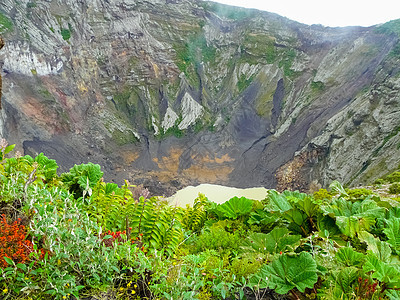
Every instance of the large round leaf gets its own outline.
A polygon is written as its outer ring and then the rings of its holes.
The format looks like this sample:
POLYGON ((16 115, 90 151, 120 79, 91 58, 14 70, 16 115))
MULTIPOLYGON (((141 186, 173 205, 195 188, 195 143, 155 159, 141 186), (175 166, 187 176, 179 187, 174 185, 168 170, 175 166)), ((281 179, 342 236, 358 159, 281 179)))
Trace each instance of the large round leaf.
POLYGON ((250 279, 249 283, 253 288, 256 284, 260 288, 270 287, 280 294, 285 294, 294 288, 296 288, 303 293, 306 288, 312 288, 318 279, 317 270, 317 265, 310 253, 303 252, 299 255, 292 256, 284 254, 269 264, 264 266, 250 279))

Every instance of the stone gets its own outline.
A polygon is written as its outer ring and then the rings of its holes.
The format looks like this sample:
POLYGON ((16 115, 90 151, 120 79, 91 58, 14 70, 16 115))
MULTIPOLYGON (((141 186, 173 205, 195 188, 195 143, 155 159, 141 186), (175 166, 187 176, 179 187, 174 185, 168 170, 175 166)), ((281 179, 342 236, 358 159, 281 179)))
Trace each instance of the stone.
POLYGON ((331 28, 301 24, 271 13, 254 10, 244 10, 239 14, 226 14, 226 7, 221 4, 210 5, 203 1, 165 1, 123 0, 117 1, 81 0, 78 5, 72 0, 36 0, 37 6, 28 8, 24 1, 2 0, 2 13, 13 22, 13 29, 2 33, 6 42, 0 54, 3 70, 2 110, 0 117, 0 137, 5 138, 20 151, 32 155, 42 152, 57 160, 64 171, 75 164, 87 161, 89 152, 91 162, 102 164, 106 179, 122 183, 124 178, 152 187, 152 193, 171 194, 179 187, 201 183, 214 183, 244 188, 258 186, 307 190, 320 186, 326 187, 335 178, 344 184, 369 183, 399 165, 400 92, 399 36, 393 32, 382 32, 379 25, 368 27, 331 28), (162 134, 172 128, 173 134, 162 134))

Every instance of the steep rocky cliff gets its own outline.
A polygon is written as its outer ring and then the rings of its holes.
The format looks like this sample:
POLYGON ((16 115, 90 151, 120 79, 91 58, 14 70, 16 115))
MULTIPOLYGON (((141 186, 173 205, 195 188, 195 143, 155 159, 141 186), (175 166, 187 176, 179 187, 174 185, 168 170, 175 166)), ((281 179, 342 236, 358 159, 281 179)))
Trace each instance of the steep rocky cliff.
POLYGON ((2 0, 0 7, 0 32, 7 42, 0 53, 0 60, 3 64, 3 108, 1 112, 0 135, 26 153, 33 155, 42 152, 58 161, 64 171, 76 163, 91 161, 101 164, 108 178, 120 183, 123 178, 149 186, 155 192, 167 194, 184 185, 206 182, 242 187, 258 186, 302 188, 329 184, 334 178, 348 184, 366 183, 397 167, 400 161, 400 65, 399 22, 394 21, 380 26, 368 27, 328 28, 320 26, 307 26, 270 13, 192 0, 115 0, 111 1, 89 0, 2 0))

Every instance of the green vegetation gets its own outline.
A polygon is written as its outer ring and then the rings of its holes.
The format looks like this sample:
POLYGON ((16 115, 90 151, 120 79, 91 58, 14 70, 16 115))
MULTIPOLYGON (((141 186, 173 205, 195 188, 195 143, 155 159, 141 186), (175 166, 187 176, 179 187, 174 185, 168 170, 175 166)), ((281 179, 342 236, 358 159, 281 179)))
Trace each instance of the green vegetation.
POLYGON ((252 82, 254 78, 254 76, 250 76, 248 79, 247 76, 244 74, 242 74, 239 78, 237 85, 239 93, 240 93, 246 89, 248 87, 249 87, 252 82))
POLYGON ((115 141, 117 145, 121 145, 120 146, 128 144, 132 144, 138 141, 138 140, 134 133, 130 130, 126 130, 122 131, 118 129, 114 129, 112 132, 112 137, 113 141, 115 141))
POLYGON ((7 32, 8 31, 12 31, 13 27, 13 25, 12 21, 3 14, 0 11, 0 34, 3 34, 7 32))
POLYGON ((378 33, 392 34, 394 33, 400 36, 400 19, 396 19, 388 22, 381 25, 375 29, 378 33))
POLYGON ((390 53, 391 56, 394 57, 400 57, 400 42, 398 42, 394 47, 390 53))
POLYGON ((198 67, 201 62, 209 63, 215 61, 216 55, 216 48, 210 45, 208 45, 206 39, 202 33, 198 33, 188 38, 187 42, 183 44, 175 44, 174 47, 177 57, 176 63, 180 71, 184 72, 186 76, 191 84, 198 85, 199 81, 197 70, 198 67))
POLYGON ((30 9, 37 7, 37 3, 34 1, 29 2, 27 4, 27 8, 30 9))
POLYGON ((242 62, 246 62, 250 64, 266 63, 270 64, 274 63, 277 59, 278 52, 274 44, 274 39, 269 36, 261 34, 247 34, 244 38, 242 45, 242 54, 240 60, 242 62))
MULTIPOLYGON (((376 32, 384 34, 397 34, 400 38, 400 19, 396 19, 388 22, 382 25, 381 25, 375 29, 376 32)), ((400 57, 400 44, 398 41, 397 43, 394 47, 390 53, 390 56, 395 57, 400 57)))
POLYGON ((172 135, 178 138, 182 137, 184 135, 184 131, 178 128, 178 126, 179 122, 175 122, 177 123, 173 126, 169 128, 168 128, 166 132, 162 134, 162 137, 164 137, 172 135))
POLYGON ((392 183, 389 188, 389 193, 392 194, 400 194, 400 183, 398 182, 394 183, 392 183))
MULTIPOLYGON (((68 29, 64 28, 63 29, 62 27, 60 32, 64 40, 67 41, 71 38, 71 34, 73 30, 72 31, 72 27, 70 23, 68 23, 68 29)), ((59 24, 61 22, 60 18, 59 20, 59 24)))
POLYGON ((384 176, 385 177, 380 178, 375 181, 375 184, 382 184, 395 183, 399 183, 400 181, 400 165, 398 169, 398 170, 395 171, 391 173, 384 176))
MULTIPOLYGON (((398 299, 400 283, 400 203, 380 196, 367 189, 346 190, 337 181, 331 184, 330 191, 322 189, 312 195, 289 190, 280 193, 271 189, 263 201, 235 197, 222 204, 212 203, 201 193, 193 205, 183 208, 170 206, 161 197, 150 197, 148 190, 134 186, 126 181, 121 185, 105 182, 100 166, 92 163, 76 165, 67 172, 57 176, 58 164, 41 153, 36 157, 18 155, 8 158, 14 147, 2 140, 0 144, 0 289, 1 299, 77 299, 81 298, 142 299, 262 299, 266 293, 277 299, 278 293, 296 299, 398 299)), ((385 177, 398 189, 399 171, 385 177)))
POLYGON ((372 195, 374 195, 373 191, 363 188, 358 188, 354 189, 346 189, 346 192, 349 197, 349 199, 364 199, 372 195))
POLYGON ((71 33, 69 29, 62 28, 61 30, 61 34, 64 40, 68 41, 70 39, 71 35, 71 33))
POLYGON ((392 132, 386 136, 384 138, 380 146, 373 151, 372 155, 375 157, 377 156, 379 152, 385 145, 390 139, 394 137, 400 133, 400 126, 392 130, 392 132))
MULTIPOLYGON (((211 62, 215 60, 216 47, 215 49, 213 46, 208 46, 205 37, 201 35, 193 36, 182 46, 175 45, 175 50, 176 48, 178 58, 180 62, 186 64, 184 65, 195 64, 202 62, 200 61, 211 62)), ((181 71, 185 71, 185 66, 180 66, 182 67, 181 71)))
POLYGON ((315 82, 314 80, 311 84, 311 90, 315 93, 319 93, 325 90, 325 84, 323 82, 319 81, 315 82))
MULTIPOLYGON (((271 85, 267 87, 266 92, 256 99, 255 106, 258 115, 261 116, 268 116, 271 112, 273 105, 273 97, 275 92, 276 86, 277 85, 271 85)), ((262 78, 260 78, 261 82, 262 78)))
POLYGON ((296 73, 292 68, 293 63, 295 58, 296 58, 296 51, 292 48, 290 48, 283 52, 283 58, 282 58, 279 63, 279 67, 284 69, 283 70, 285 75, 286 76, 290 78, 294 77, 296 74, 296 73))

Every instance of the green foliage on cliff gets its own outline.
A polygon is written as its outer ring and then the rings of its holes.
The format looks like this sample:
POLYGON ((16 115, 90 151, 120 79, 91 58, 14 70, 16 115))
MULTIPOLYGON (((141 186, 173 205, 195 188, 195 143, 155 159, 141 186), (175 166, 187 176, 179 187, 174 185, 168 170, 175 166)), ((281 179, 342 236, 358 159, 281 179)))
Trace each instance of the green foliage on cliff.
POLYGON ((3 14, 2 14, 0 10, 0 34, 3 34, 7 32, 8 31, 12 31, 13 27, 13 25, 12 21, 3 14))
POLYGON ((27 8, 30 9, 37 7, 37 5, 36 1, 31 1, 27 3, 27 8))
POLYGON ((393 33, 398 34, 400 37, 400 19, 396 19, 385 23, 381 25, 376 28, 376 31, 380 33, 392 34, 393 33))
POLYGON ((315 82, 314 80, 311 84, 311 88, 313 92, 322 92, 325 88, 325 84, 323 82, 319 81, 315 82))
MULTIPOLYGON (((396 19, 383 24, 379 26, 375 29, 377 33, 390 34, 395 34, 399 36, 400 38, 400 19, 396 19)), ((393 57, 400 57, 400 44, 398 41, 397 43, 389 54, 393 57)))
POLYGON ((61 28, 61 31, 60 32, 64 40, 67 41, 71 38, 72 27, 70 23, 68 23, 68 29, 66 28, 61 28))
POLYGON ((263 34, 248 33, 250 34, 246 34, 241 44, 242 51, 240 59, 241 62, 246 62, 252 64, 265 63, 270 64, 274 63, 277 59, 278 51, 274 44, 274 39, 270 36, 263 34))
POLYGON ((246 89, 248 87, 249 87, 252 82, 254 78, 254 76, 250 76, 248 79, 247 76, 245 74, 241 74, 237 83, 237 85, 239 93, 240 93, 246 89))
POLYGON ((292 77, 293 77, 297 74, 296 73, 292 68, 293 63, 296 57, 296 50, 295 50, 292 48, 290 48, 283 52, 283 56, 279 63, 279 67, 283 68, 283 69, 285 76, 292 77))
POLYGON ((192 84, 197 84, 198 80, 197 69, 202 62, 211 63, 215 61, 216 55, 216 48, 208 44, 203 34, 202 33, 198 33, 188 38, 188 41, 183 44, 175 44, 174 47, 176 54, 177 59, 176 63, 180 71, 184 72, 186 76, 192 84))
POLYGON ((68 41, 70 39, 71 35, 71 33, 69 29, 62 28, 61 30, 61 34, 64 40, 68 41))

